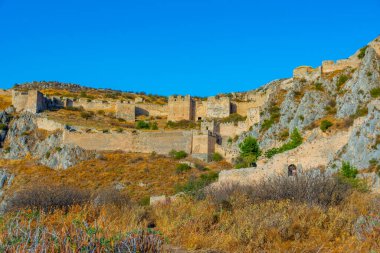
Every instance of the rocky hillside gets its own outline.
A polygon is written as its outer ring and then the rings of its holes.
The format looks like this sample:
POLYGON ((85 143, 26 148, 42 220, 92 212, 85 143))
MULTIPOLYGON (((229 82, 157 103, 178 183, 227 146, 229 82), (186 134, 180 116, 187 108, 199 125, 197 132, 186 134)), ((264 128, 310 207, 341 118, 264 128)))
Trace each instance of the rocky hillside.
MULTIPOLYGON (((265 151, 273 150, 273 148, 279 148, 290 141, 290 135, 297 128, 305 140, 301 147, 292 151, 285 152, 280 162, 275 163, 285 165, 289 156, 294 156, 300 161, 306 162, 306 157, 315 157, 325 153, 326 146, 321 145, 313 146, 308 154, 302 153, 302 146, 308 145, 316 140, 343 134, 346 138, 343 147, 334 146, 321 164, 316 157, 314 167, 321 166, 328 169, 334 169, 340 166, 341 161, 348 161, 360 170, 368 169, 375 171, 380 169, 380 65, 380 36, 349 58, 359 62, 357 66, 347 66, 341 69, 325 73, 321 67, 316 71, 301 77, 296 77, 274 81, 264 86, 265 89, 270 91, 268 95, 268 100, 261 109, 261 115, 260 122, 253 127, 252 131, 242 135, 235 144, 235 148, 249 135, 253 136, 258 139, 261 147, 265 151)), ((277 155, 270 155, 269 160, 278 159, 277 155)), ((262 162, 267 163, 268 159, 263 155, 262 162)))

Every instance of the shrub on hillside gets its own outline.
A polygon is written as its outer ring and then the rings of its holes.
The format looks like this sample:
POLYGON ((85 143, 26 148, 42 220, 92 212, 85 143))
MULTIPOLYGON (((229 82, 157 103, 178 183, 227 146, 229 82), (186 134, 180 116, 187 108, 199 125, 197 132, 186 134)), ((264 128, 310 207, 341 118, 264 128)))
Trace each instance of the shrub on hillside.
POLYGON ((371 93, 372 98, 376 98, 380 97, 380 88, 375 88, 370 90, 370 95, 371 93))
POLYGON ((178 164, 176 168, 176 172, 177 174, 181 174, 192 169, 191 168, 188 164, 184 164, 180 163, 182 164, 178 164))
POLYGON ((326 132, 328 128, 329 128, 334 125, 333 124, 333 123, 328 120, 323 120, 320 125, 320 129, 324 132, 326 132))
POLYGON ((343 161, 341 169, 339 171, 338 175, 340 180, 345 183, 350 185, 351 187, 355 188, 360 191, 368 191, 368 186, 365 181, 357 178, 359 171, 353 166, 348 162, 343 161))
POLYGON ((281 146, 282 147, 277 148, 273 148, 266 151, 265 156, 268 158, 270 158, 277 154, 282 153, 295 148, 301 145, 303 141, 303 139, 300 133, 296 127, 291 133, 289 142, 286 143, 281 146))
POLYGON ((346 83, 349 78, 350 77, 344 74, 340 76, 339 77, 336 84, 338 90, 339 89, 340 89, 342 85, 346 83))
POLYGON ((361 48, 359 53, 358 56, 359 59, 363 59, 365 55, 366 51, 368 47, 369 46, 364 46, 366 47, 361 48))
POLYGON ((244 141, 239 144, 240 151, 240 155, 238 159, 237 158, 236 168, 250 167, 254 163, 256 162, 258 158, 261 154, 261 151, 259 145, 257 141, 254 137, 250 136, 246 138, 245 137, 244 141))
POLYGON ((190 195, 200 198, 204 197, 204 193, 203 189, 208 185, 214 182, 218 179, 218 173, 214 172, 208 172, 210 173, 202 174, 199 178, 193 177, 190 178, 187 183, 180 185, 178 185, 174 188, 176 188, 176 192, 183 192, 190 195))
POLYGON ((141 120, 136 123, 136 128, 139 129, 150 129, 150 124, 148 122, 142 121, 141 120))
POLYGON ((216 161, 217 162, 223 160, 223 156, 219 153, 215 152, 216 153, 213 153, 212 157, 212 161, 216 161))
POLYGON ((289 200, 297 202, 318 205, 325 207, 336 205, 342 202, 350 192, 350 186, 341 181, 336 178, 318 171, 314 170, 297 176, 298 177, 278 176, 271 177, 252 185, 227 184, 207 189, 206 193, 215 203, 220 204, 224 202, 229 202, 234 195, 241 194, 248 197, 249 200, 254 203, 263 202, 273 200, 289 200))
POLYGON ((173 149, 173 151, 172 149, 169 153, 169 156, 175 159, 179 160, 187 157, 187 153, 184 151, 177 151, 173 149))
POLYGON ((76 188, 67 186, 46 186, 36 185, 36 186, 16 192, 13 197, 9 200, 7 209, 10 211, 19 209, 28 208, 42 210, 46 212, 51 211, 57 209, 68 209, 69 207, 74 205, 87 203, 90 199, 90 195, 89 192, 76 188))
POLYGON ((80 114, 81 117, 87 120, 93 117, 94 115, 94 113, 90 111, 82 111, 80 114))

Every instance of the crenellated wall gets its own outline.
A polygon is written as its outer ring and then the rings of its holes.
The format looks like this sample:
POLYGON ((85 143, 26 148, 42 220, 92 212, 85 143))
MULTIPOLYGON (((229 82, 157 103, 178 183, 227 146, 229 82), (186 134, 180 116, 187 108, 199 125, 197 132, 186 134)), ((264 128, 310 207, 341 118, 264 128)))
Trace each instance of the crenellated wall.
POLYGON ((321 74, 321 69, 320 67, 316 68, 313 68, 309 66, 302 66, 295 68, 293 71, 293 78, 298 79, 314 80, 314 79, 318 78, 321 74))
POLYGON ((183 97, 181 96, 170 96, 168 100, 168 121, 193 120, 194 120, 195 110, 195 103, 193 99, 192 99, 190 95, 187 95, 183 97))
POLYGON ((246 121, 240 121, 236 123, 236 124, 232 122, 224 123, 220 123, 219 126, 219 134, 222 136, 235 137, 233 136, 239 135, 248 130, 249 128, 246 121))
POLYGON ((349 67, 353 68, 357 68, 358 67, 360 63, 360 59, 358 57, 355 56, 349 59, 339 60, 335 62, 330 60, 328 61, 323 61, 322 64, 322 74, 324 74, 340 70, 342 70, 349 67))

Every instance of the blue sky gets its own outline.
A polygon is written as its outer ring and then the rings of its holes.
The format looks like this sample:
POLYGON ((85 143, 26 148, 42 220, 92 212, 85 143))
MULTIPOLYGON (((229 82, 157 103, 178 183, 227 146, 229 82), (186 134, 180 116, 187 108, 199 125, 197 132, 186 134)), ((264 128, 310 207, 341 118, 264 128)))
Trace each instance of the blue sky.
POLYGON ((319 66, 322 60, 346 58, 380 34, 380 0, 360 1, 285 1, 211 0, 112 0, 105 1, 87 0, 0 0, 0 88, 9 88, 16 83, 37 80, 51 80, 76 83, 88 86, 137 91, 166 95, 175 94, 210 95, 226 92, 252 90, 274 79, 291 76, 293 68, 302 65, 319 66))

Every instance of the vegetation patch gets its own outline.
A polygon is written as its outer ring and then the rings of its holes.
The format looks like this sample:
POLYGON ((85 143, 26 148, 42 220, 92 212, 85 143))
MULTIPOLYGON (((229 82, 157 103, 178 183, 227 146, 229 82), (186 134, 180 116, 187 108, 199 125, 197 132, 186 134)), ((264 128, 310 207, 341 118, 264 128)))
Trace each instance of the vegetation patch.
POLYGON ((176 169, 176 173, 179 174, 186 172, 190 170, 191 170, 191 168, 188 164, 182 163, 181 163, 177 165, 176 169))
POLYGON ((320 129, 324 132, 326 132, 332 125, 333 127, 333 123, 331 121, 327 120, 323 120, 320 125, 320 129))
POLYGON ((358 56, 359 59, 363 59, 366 53, 366 51, 368 47, 368 45, 360 49, 358 56))
POLYGON ((296 148, 302 144, 303 140, 303 139, 300 133, 296 127, 292 132, 290 136, 290 141, 282 145, 281 147, 277 148, 272 148, 265 152, 265 156, 268 158, 272 158, 274 155, 285 152, 292 149, 296 148))
POLYGON ((372 98, 379 98, 380 96, 380 88, 375 88, 370 90, 370 94, 372 98))
POLYGON ((239 144, 240 151, 240 155, 237 159, 237 161, 235 167, 238 168, 250 167, 254 163, 256 162, 258 158, 261 154, 261 151, 259 145, 257 141, 254 137, 250 136, 244 140, 244 141, 239 144))
POLYGON ((177 160, 179 160, 187 157, 188 154, 184 151, 177 151, 173 149, 173 151, 172 149, 169 153, 169 156, 177 160))

